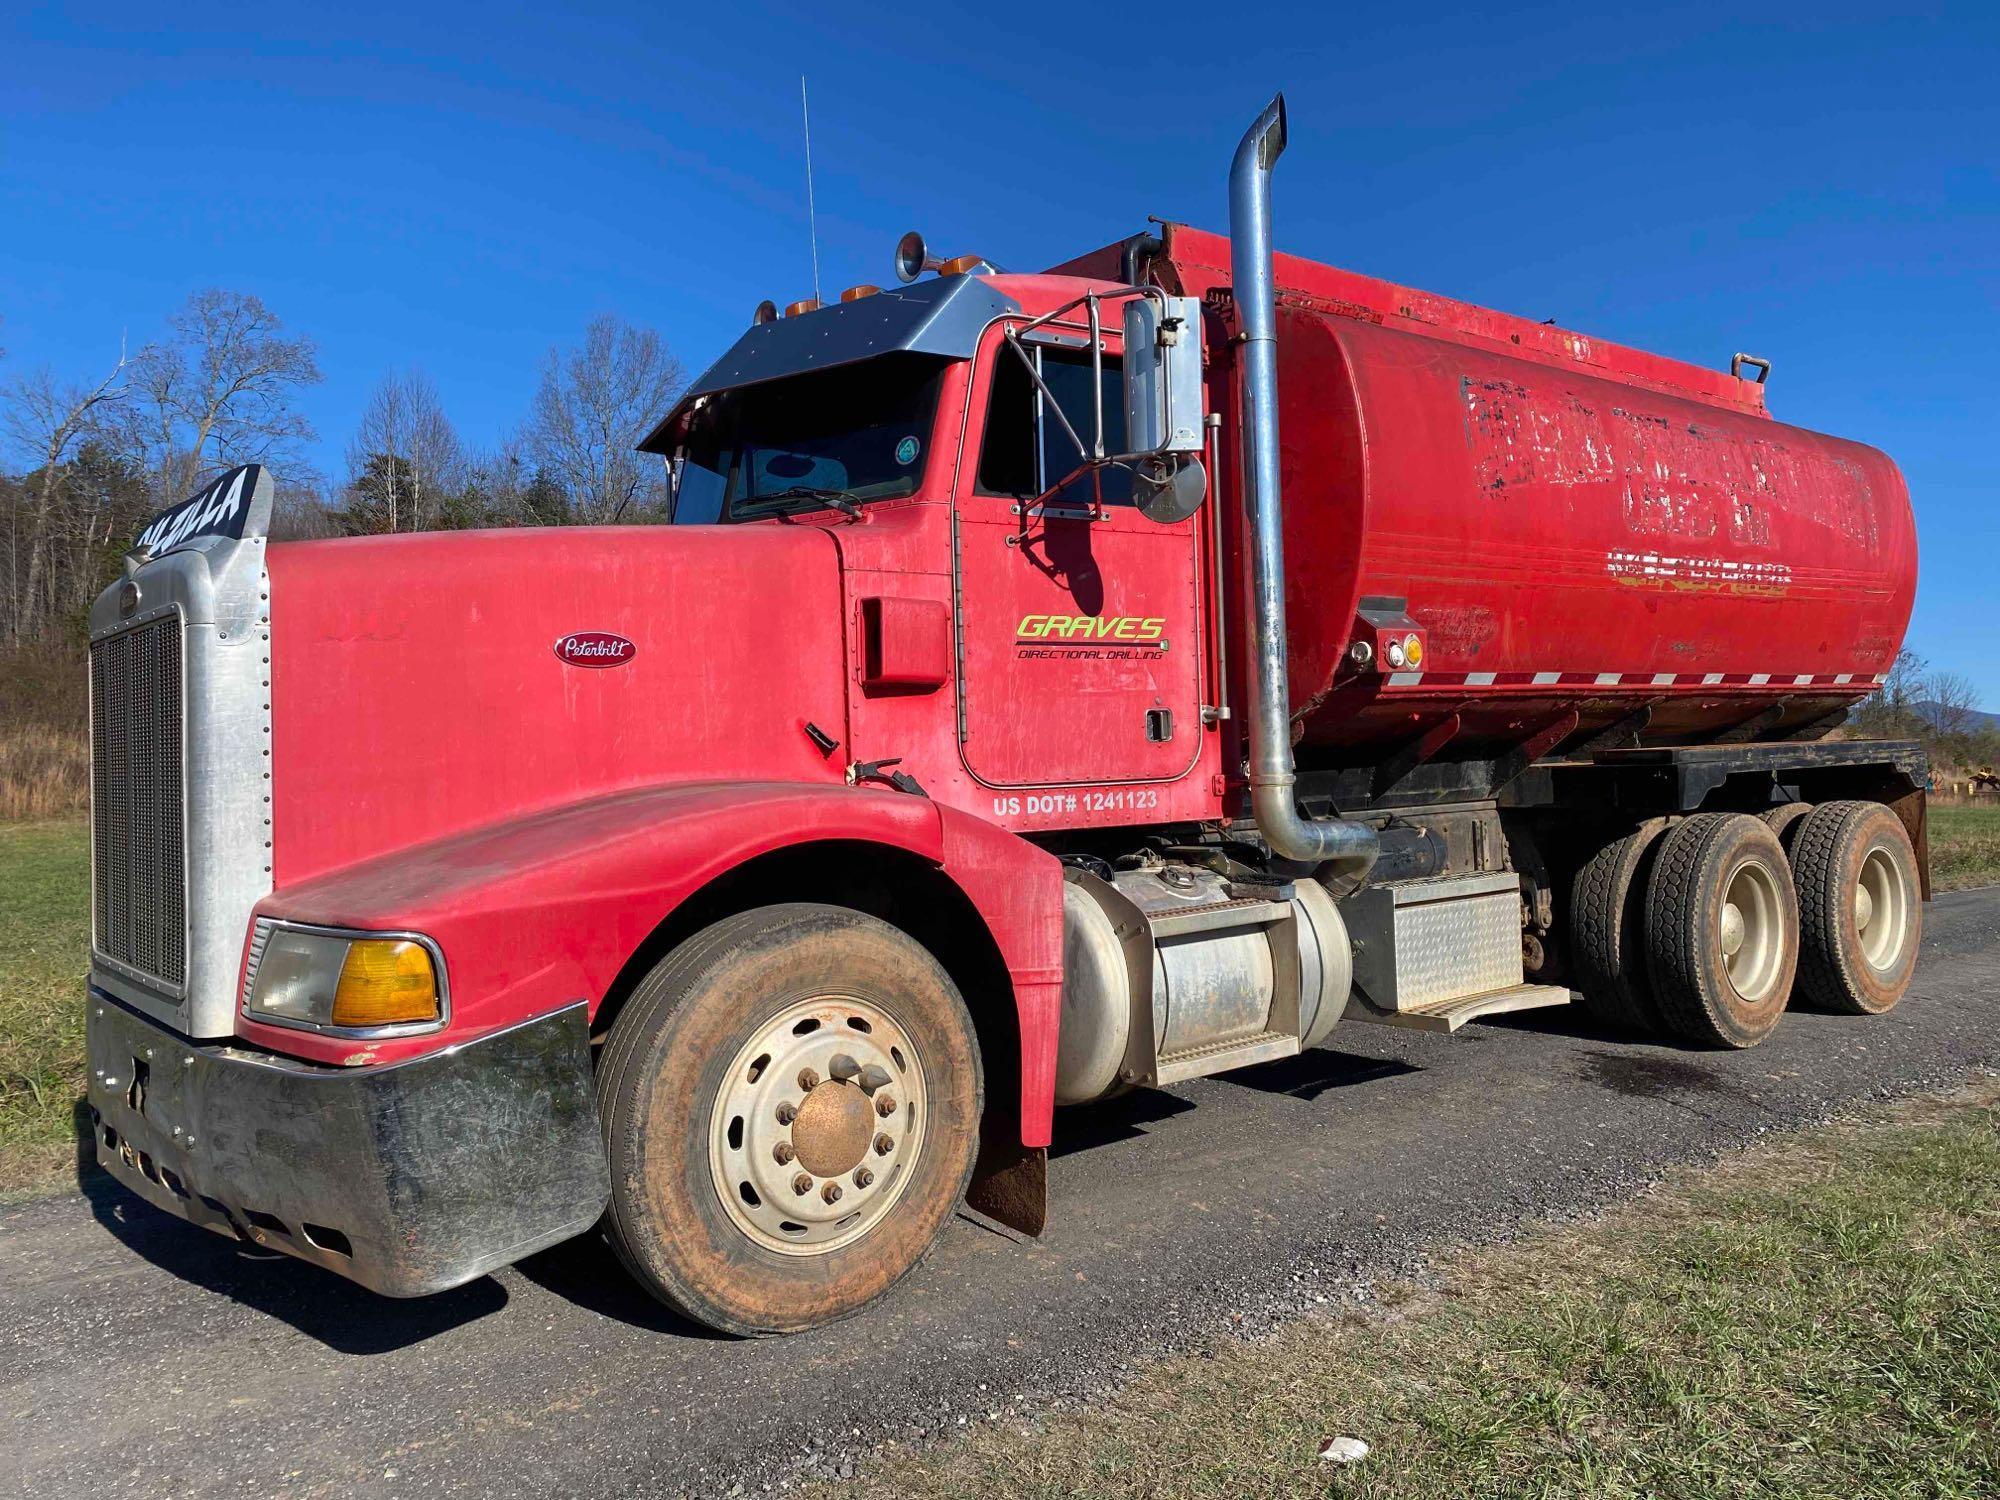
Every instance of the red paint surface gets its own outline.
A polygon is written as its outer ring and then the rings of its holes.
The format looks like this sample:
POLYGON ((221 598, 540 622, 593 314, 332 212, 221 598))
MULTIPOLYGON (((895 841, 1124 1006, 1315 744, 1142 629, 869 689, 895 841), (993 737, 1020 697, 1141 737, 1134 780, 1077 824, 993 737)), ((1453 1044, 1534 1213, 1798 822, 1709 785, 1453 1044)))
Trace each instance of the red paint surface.
MULTIPOLYGON (((987 389, 1004 349, 990 328, 974 360, 947 370, 918 493, 865 511, 735 527, 537 530, 281 545, 272 547, 275 916, 429 932, 443 945, 454 991, 445 1036, 365 1047, 246 1025, 261 1044, 327 1060, 410 1055, 581 999, 600 1005, 626 961, 687 895, 748 857, 804 840, 865 839, 929 860, 968 895, 1007 963, 1020 1022, 1023 1139, 1046 1144, 1062 976, 1060 865, 1023 834, 1212 821, 1235 807, 1236 720, 1204 725, 1245 620, 1239 580, 1213 557, 1208 520, 1162 528, 1123 508, 1095 521, 1022 517, 974 484, 987 389), (616 671, 577 669, 550 645, 590 632, 631 642, 616 671), (846 785, 849 763, 894 759, 927 796, 846 785), (1171 712, 1172 737, 1148 738, 1148 712, 1171 712)), ((1915 537, 1901 477, 1879 452, 1769 421, 1759 388, 1732 377, 1281 256, 1280 379, 1294 685, 1307 759, 1367 761, 1393 740, 1445 757, 1499 744, 1549 748, 1652 704, 1652 739, 1708 735, 1783 698, 1787 724, 1818 717, 1859 696, 1900 647, 1915 582, 1915 537), (1427 638, 1423 680, 1399 686, 1345 665, 1358 599, 1399 595, 1427 638)), ((1208 298, 1209 401, 1220 412, 1225 515, 1238 528, 1226 241, 1174 227, 1159 271, 1170 287, 1208 298)), ((997 279, 1033 315, 1069 300, 1085 283, 1052 275, 997 279)), ((1105 276, 1115 250, 1076 263, 1105 276)))
MULTIPOLYGON (((1764 414, 1763 387, 1745 380, 1280 255, 1279 382, 1292 683, 1308 759, 1360 760, 1450 712, 1463 717, 1458 750, 1518 742, 1552 715, 1576 707, 1584 737, 1650 704, 1649 742, 1699 741, 1784 702, 1774 733, 1826 717, 1866 694, 1900 649, 1914 598, 1917 542, 1907 491, 1894 463, 1876 449, 1775 422, 1764 414), (1345 662, 1362 596, 1401 597, 1428 637, 1422 682, 1398 686, 1345 662)), ((1229 284, 1227 240, 1175 226, 1161 271, 1179 290, 1204 295, 1229 284)))

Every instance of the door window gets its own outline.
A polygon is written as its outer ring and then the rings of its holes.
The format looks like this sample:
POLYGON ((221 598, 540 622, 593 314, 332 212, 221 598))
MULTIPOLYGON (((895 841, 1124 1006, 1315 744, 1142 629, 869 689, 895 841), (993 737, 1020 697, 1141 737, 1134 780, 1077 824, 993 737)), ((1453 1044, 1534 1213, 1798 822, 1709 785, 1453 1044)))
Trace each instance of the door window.
MULTIPOLYGON (((1083 454, 1018 355, 1004 348, 997 353, 990 390, 976 482, 978 492, 1028 502, 1046 493, 1083 464, 1083 454)), ((1086 352, 1031 345, 1027 351, 1077 439, 1088 444, 1094 427, 1091 360, 1086 352)), ((1049 500, 1056 505, 1085 505, 1094 500, 1107 505, 1130 505, 1133 499, 1132 476, 1125 468, 1107 467, 1075 477, 1049 500)), ((1102 359, 1101 391, 1105 450, 1113 455, 1126 449, 1126 431, 1121 366, 1115 356, 1102 359)))

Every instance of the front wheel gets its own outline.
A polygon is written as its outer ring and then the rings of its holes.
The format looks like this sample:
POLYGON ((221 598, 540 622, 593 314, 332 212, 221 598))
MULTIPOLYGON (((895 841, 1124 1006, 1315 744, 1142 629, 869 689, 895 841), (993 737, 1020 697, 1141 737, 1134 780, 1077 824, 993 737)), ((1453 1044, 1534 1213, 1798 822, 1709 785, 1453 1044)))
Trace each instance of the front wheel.
POLYGON ((887 1290, 922 1258, 954 1211, 973 1167, 984 1092, 972 1022, 953 983, 929 953, 905 934, 874 918, 841 908, 789 903, 728 917, 679 946, 647 976, 613 1026, 599 1072, 600 1109, 613 1186, 606 1230, 625 1265, 661 1300, 710 1327, 741 1335, 797 1331, 848 1316, 887 1290))

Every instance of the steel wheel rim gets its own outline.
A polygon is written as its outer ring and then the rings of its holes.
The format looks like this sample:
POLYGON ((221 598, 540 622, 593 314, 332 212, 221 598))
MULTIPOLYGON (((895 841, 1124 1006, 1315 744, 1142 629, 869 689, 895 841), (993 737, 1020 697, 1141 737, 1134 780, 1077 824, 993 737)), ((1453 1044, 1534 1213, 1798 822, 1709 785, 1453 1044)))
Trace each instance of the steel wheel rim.
POLYGON ((763 1023, 731 1060, 709 1114, 710 1167, 716 1191, 731 1222, 754 1243, 782 1254, 805 1256, 828 1254, 861 1238, 881 1222, 907 1190, 923 1148, 929 1110, 921 1057, 905 1029, 879 1005, 850 996, 819 996, 790 1005, 763 1023))
POLYGON ((1784 949, 1783 908, 1774 876, 1761 861, 1749 860, 1737 866, 1726 880, 1718 934, 1722 961, 1732 987, 1746 1003, 1755 1005, 1771 997, 1783 969, 1784 949))
POLYGON ((1900 865, 1886 849, 1876 848, 1867 852, 1858 874, 1853 901, 1856 934, 1863 959, 1876 972, 1888 972, 1898 965, 1908 940, 1912 902, 1911 893, 1900 865))

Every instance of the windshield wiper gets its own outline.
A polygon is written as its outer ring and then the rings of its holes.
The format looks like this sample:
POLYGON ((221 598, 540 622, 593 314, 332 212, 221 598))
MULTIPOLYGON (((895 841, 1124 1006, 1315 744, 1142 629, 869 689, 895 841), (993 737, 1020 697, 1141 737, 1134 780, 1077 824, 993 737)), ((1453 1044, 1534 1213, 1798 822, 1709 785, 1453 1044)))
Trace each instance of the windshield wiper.
POLYGON ((819 501, 850 516, 859 516, 861 511, 858 499, 850 491, 810 486, 796 485, 781 490, 752 497, 751 503, 760 506, 764 503, 792 499, 810 499, 819 501))

